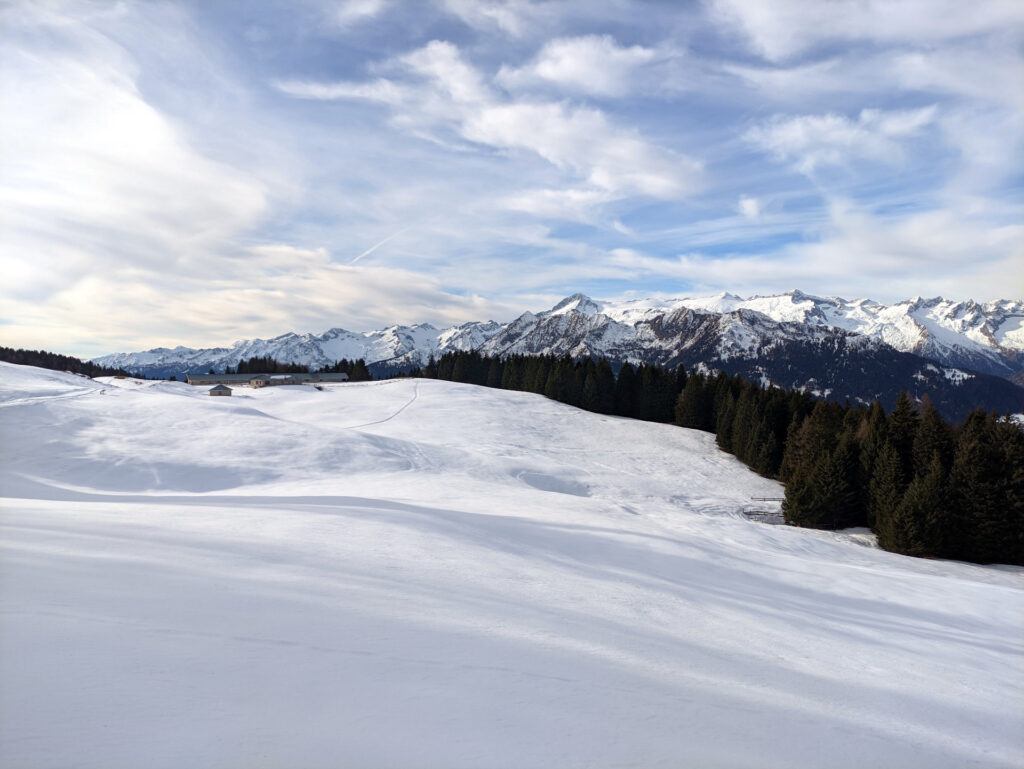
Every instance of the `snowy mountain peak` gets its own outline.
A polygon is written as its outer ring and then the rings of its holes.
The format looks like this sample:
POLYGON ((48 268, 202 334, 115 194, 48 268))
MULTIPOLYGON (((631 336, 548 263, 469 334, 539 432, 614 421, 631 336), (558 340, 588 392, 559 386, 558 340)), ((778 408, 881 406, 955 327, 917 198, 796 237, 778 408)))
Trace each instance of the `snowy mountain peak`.
POLYGON ((782 294, 744 298, 727 292, 688 298, 637 298, 615 301, 596 300, 579 292, 566 297, 549 310, 524 313, 510 323, 470 322, 440 330, 427 322, 410 326, 396 325, 378 331, 352 332, 336 327, 321 335, 288 333, 269 340, 242 340, 225 349, 158 348, 144 352, 111 355, 95 359, 97 363, 154 376, 222 369, 254 356, 318 367, 361 358, 380 369, 419 367, 451 350, 474 350, 493 355, 545 353, 602 356, 617 361, 666 363, 699 348, 710 355, 748 355, 786 341, 819 341, 829 335, 856 344, 862 339, 937 361, 943 365, 1009 377, 1024 369, 1024 301, 999 300, 983 304, 916 297, 889 306, 866 298, 849 301, 838 297, 821 298, 796 289, 782 294))
POLYGON ((540 314, 543 316, 550 316, 566 314, 570 312, 576 312, 587 315, 595 315, 602 312, 603 306, 582 293, 575 293, 562 300, 550 310, 540 314))

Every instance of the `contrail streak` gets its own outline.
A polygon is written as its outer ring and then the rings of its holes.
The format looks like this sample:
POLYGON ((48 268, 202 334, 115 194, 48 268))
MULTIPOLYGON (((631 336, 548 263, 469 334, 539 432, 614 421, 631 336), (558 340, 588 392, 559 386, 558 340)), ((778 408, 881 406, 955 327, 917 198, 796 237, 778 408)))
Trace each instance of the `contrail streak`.
POLYGON ((399 235, 405 232, 408 228, 403 228, 380 241, 363 252, 354 258, 349 264, 352 265, 369 255, 382 246, 399 235))

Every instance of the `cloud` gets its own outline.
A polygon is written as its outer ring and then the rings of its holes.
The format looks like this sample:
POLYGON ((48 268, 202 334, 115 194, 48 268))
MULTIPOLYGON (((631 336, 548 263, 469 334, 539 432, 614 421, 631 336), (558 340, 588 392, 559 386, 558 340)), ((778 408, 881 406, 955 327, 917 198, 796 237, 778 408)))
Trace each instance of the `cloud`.
POLYGON ((5 274, 19 276, 17 283, 4 282, 3 294, 45 300, 49 295, 100 270, 162 269, 169 274, 203 266, 211 250, 226 247, 237 234, 252 226, 266 210, 269 195, 262 180, 196 151, 176 125, 144 100, 123 50, 105 36, 84 33, 41 14, 30 19, 59 41, 44 57, 13 39, 0 72, 0 89, 4 94, 4 108, 0 113, 0 143, 5 149, 5 161, 0 167, 0 193, 2 256, 5 274))
POLYGON ((754 254, 712 255, 690 252, 671 258, 657 257, 636 249, 614 249, 609 256, 610 263, 642 275, 687 281, 698 291, 729 291, 748 293, 801 289, 825 295, 865 296, 887 302, 915 295, 940 295, 987 300, 1024 295, 1024 278, 1018 265, 1024 262, 1024 224, 994 226, 985 216, 969 209, 933 210, 894 220, 870 213, 849 200, 837 199, 830 201, 828 224, 816 239, 754 254))
POLYGON ((334 21, 341 27, 347 27, 377 16, 390 4, 387 0, 345 0, 332 8, 334 21))
POLYGON ((202 344, 339 325, 360 330, 401 321, 459 322, 484 317, 505 318, 575 290, 604 294, 724 289, 761 292, 798 287, 820 293, 996 295, 1021 291, 1020 183, 1024 114, 1019 4, 987 3, 976 8, 876 0, 831 5, 840 30, 814 5, 782 3, 476 2, 409 3, 319 0, 293 6, 249 2, 228 15, 209 3, 93 3, 0 3, 4 43, 0 124, 0 296, 5 344, 100 352, 179 342, 202 344), (901 22, 907 8, 921 13, 920 28, 901 22), (729 8, 747 21, 721 16, 729 8))
POLYGON ((999 39, 985 39, 982 43, 966 44, 948 47, 941 50, 902 52, 892 55, 885 65, 900 88, 926 92, 952 94, 965 100, 1001 107, 1009 107, 1020 117, 1024 117, 1024 90, 1020 86, 1024 79, 1024 63, 1017 49, 999 39))
POLYGON ((490 91, 484 84, 481 75, 463 59, 457 47, 445 41, 434 40, 424 47, 400 57, 399 61, 415 73, 431 82, 433 86, 457 104, 472 106, 489 101, 491 97, 490 91))
POLYGON ((741 31, 755 51, 772 61, 780 61, 812 51, 834 41, 860 41, 890 45, 928 45, 979 34, 1001 32, 1024 22, 1024 5, 1014 0, 994 0, 984 3, 965 3, 958 0, 862 0, 846 2, 821 2, 817 0, 712 0, 712 14, 722 25, 741 31))
POLYGON ((763 124, 747 131, 744 138, 749 142, 771 153, 780 160, 792 161, 799 172, 807 174, 824 165, 844 165, 855 159, 867 159, 890 163, 898 162, 903 155, 899 141, 918 134, 935 121, 937 106, 932 106, 911 110, 890 110, 864 109, 855 120, 833 113, 821 115, 777 116, 763 124))
POLYGON ((595 187, 620 195, 641 194, 664 198, 680 197, 695 191, 695 182, 701 168, 697 162, 645 142, 633 133, 616 129, 599 110, 582 107, 570 107, 562 103, 509 103, 483 107, 466 118, 462 126, 462 135, 471 141, 500 148, 531 150, 556 166, 576 171, 595 187))
POLYGON ((745 195, 740 197, 738 204, 738 211, 744 216, 749 219, 759 219, 761 210, 760 204, 757 198, 746 196, 745 195))
POLYGON ((387 104, 395 110, 395 124, 419 132, 451 131, 461 140, 492 149, 532 152, 560 170, 570 172, 570 197, 578 194, 581 181, 608 195, 593 194, 589 197, 595 201, 638 194, 669 200, 693 194, 699 188, 702 166, 697 160, 645 141, 636 131, 620 128, 596 108, 553 101, 518 100, 499 96, 485 81, 481 73, 464 60, 458 48, 450 42, 434 41, 393 61, 387 66, 403 72, 408 81, 381 79, 369 82, 308 83, 293 81, 275 82, 277 89, 291 96, 319 99, 361 99, 387 104))
POLYGON ((545 218, 594 223, 593 212, 596 208, 611 201, 611 197, 607 192, 597 189, 587 188, 585 189, 536 189, 514 194, 507 197, 504 204, 510 210, 524 212, 545 218))
POLYGON ((653 61, 657 55, 656 50, 636 45, 628 47, 620 46, 610 35, 591 35, 582 37, 560 38, 547 42, 532 62, 520 68, 502 67, 496 78, 497 82, 509 89, 520 89, 547 83, 566 91, 601 96, 623 96, 634 88, 633 79, 637 69, 653 61))
POLYGON ((240 338, 275 336, 290 330, 319 332, 337 323, 339 316, 356 329, 380 328, 398 323, 432 322, 441 326, 491 317, 507 321, 522 311, 520 307, 470 294, 464 295, 445 290, 435 276, 403 269, 334 263, 326 249, 301 249, 286 244, 267 244, 254 247, 212 276, 179 277, 173 284, 162 283, 153 272, 142 270, 130 274, 94 272, 50 297, 45 305, 17 299, 5 304, 5 310, 18 319, 14 324, 0 327, 0 342, 17 346, 47 346, 46 340, 63 334, 64 345, 74 345, 81 355, 180 344, 195 346, 227 345, 240 338), (82 318, 90 318, 88 338, 80 342, 82 318))
POLYGON ((547 14, 542 4, 534 4, 526 0, 444 0, 444 6, 448 12, 454 15, 471 27, 483 30, 496 29, 513 36, 523 35, 538 16, 547 14))
POLYGON ((362 99, 388 104, 399 105, 409 97, 407 90, 386 79, 378 79, 373 81, 363 83, 339 82, 326 84, 295 80, 276 80, 273 84, 276 89, 288 95, 300 98, 317 100, 362 99))

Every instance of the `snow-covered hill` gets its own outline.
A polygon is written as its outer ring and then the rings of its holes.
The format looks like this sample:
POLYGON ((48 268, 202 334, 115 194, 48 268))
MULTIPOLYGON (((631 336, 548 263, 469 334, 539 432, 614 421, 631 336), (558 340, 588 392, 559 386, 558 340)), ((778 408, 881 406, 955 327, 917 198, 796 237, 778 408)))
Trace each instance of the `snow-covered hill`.
POLYGON ((42 767, 444 766, 1015 767, 1024 765, 1019 716, 1024 708, 1024 572, 1020 569, 912 559, 870 548, 867 537, 752 524, 739 513, 781 490, 715 449, 713 435, 581 412, 533 395, 431 381, 402 380, 333 386, 244 389, 220 399, 180 383, 96 380, 0 363, 0 765, 42 767))
POLYGON ((195 349, 180 347, 104 356, 94 362, 156 377, 222 368, 253 356, 269 356, 279 361, 318 366, 330 365, 342 358, 359 359, 381 367, 419 366, 448 351, 474 349, 497 355, 546 353, 603 356, 617 362, 664 362, 698 346, 710 359, 736 357, 777 343, 816 341, 827 335, 859 337, 947 365, 1007 377, 1024 368, 1024 301, 1001 300, 984 304, 917 298, 889 306, 865 299, 819 298, 795 291, 780 295, 745 299, 729 294, 696 298, 602 302, 576 293, 545 312, 527 312, 509 323, 475 322, 443 330, 429 325, 395 326, 379 331, 357 333, 335 328, 320 335, 291 333, 268 340, 243 340, 228 348, 195 349))

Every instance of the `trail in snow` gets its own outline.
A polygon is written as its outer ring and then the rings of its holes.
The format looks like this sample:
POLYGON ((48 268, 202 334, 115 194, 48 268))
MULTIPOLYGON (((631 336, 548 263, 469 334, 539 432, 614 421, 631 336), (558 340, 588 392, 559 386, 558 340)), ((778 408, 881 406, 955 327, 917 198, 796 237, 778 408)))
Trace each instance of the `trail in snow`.
POLYGON ((384 423, 389 421, 400 415, 404 410, 415 402, 418 396, 418 383, 414 381, 413 388, 413 393, 409 400, 405 403, 396 411, 383 419, 352 426, 347 429, 358 429, 384 423))

